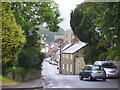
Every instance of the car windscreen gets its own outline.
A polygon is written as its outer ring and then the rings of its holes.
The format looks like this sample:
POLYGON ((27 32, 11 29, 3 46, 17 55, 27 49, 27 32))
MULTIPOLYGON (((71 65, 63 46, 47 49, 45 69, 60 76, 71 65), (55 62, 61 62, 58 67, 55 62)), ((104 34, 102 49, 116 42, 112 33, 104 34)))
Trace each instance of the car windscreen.
POLYGON ((117 66, 115 64, 111 63, 104 63, 101 65, 105 68, 116 68, 117 66))
POLYGON ((99 66, 94 66, 93 65, 92 70, 103 70, 103 67, 99 66))

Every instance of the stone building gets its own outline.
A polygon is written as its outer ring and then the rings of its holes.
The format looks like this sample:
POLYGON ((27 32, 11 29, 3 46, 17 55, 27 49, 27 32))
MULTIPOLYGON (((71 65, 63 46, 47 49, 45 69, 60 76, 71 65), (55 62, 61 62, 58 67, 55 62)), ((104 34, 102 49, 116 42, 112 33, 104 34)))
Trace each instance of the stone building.
MULTIPOLYGON (((60 60, 60 48, 55 54, 55 56, 54 56, 57 61, 59 62, 60 60)), ((61 50, 61 52, 65 50, 71 46, 73 44, 66 44, 61 50)))
POLYGON ((62 53, 61 57, 62 55, 61 60, 61 73, 64 74, 72 75, 77 74, 75 75, 79 74, 80 70, 83 69, 84 66, 86 65, 84 61, 84 52, 85 52, 87 48, 87 44, 80 41, 79 42, 72 45, 68 48, 67 49, 62 51, 62 53))

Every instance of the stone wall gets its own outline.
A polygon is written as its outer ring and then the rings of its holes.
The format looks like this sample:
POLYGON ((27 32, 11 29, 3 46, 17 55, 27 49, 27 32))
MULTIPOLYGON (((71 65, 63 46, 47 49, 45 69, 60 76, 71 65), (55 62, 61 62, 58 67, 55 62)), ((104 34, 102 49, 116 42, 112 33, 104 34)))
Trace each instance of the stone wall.
POLYGON ((7 77, 10 77, 8 78, 13 79, 20 82, 29 80, 39 78, 41 78, 41 70, 39 69, 31 69, 30 72, 27 73, 23 79, 22 75, 15 74, 10 72, 8 74, 7 72, 7 77))
POLYGON ((77 52, 73 54, 68 54, 70 53, 66 54, 62 54, 62 58, 61 63, 62 74, 69 75, 74 75, 74 74, 78 75, 81 69, 83 69, 85 66, 86 65, 84 61, 84 53, 85 49, 82 49, 77 52))
POLYGON ((86 65, 84 61, 84 58, 83 57, 80 57, 76 58, 76 63, 75 67, 76 65, 75 69, 75 73, 77 76, 80 72, 80 70, 82 70, 85 66, 86 65))
POLYGON ((67 75, 73 75, 74 73, 74 55, 72 54, 62 54, 62 58, 61 63, 62 74, 67 75), (71 59, 71 57, 72 57, 72 58, 71 59))
POLYGON ((13 79, 20 82, 23 81, 22 75, 18 74, 20 75, 10 72, 8 72, 7 75, 8 78, 13 79))
POLYGON ((29 80, 39 78, 41 77, 41 70, 37 69, 33 69, 28 73, 27 73, 24 80, 26 81, 29 80))

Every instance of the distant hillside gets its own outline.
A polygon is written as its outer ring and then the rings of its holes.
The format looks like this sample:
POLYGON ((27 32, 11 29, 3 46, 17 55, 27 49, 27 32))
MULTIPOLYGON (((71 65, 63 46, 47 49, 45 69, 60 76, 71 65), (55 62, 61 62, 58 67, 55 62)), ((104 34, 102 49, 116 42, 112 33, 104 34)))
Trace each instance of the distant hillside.
POLYGON ((43 25, 41 25, 39 26, 40 30, 38 32, 39 34, 44 36, 45 34, 47 36, 46 41, 49 42, 54 42, 56 38, 57 39, 59 38, 57 37, 63 38, 64 35, 64 31, 61 27, 59 31, 58 29, 58 32, 52 32, 47 29, 48 28, 43 27, 43 25))

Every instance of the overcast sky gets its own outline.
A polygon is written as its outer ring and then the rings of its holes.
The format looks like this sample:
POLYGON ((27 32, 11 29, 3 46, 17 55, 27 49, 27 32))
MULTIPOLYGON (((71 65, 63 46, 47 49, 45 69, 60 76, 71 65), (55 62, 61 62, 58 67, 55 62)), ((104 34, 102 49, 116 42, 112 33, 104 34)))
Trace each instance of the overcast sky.
POLYGON ((70 15, 71 11, 75 9, 76 5, 81 3, 85 0, 54 0, 58 5, 59 3, 59 10, 61 14, 61 16, 64 20, 58 25, 65 30, 72 28, 70 26, 70 15))

